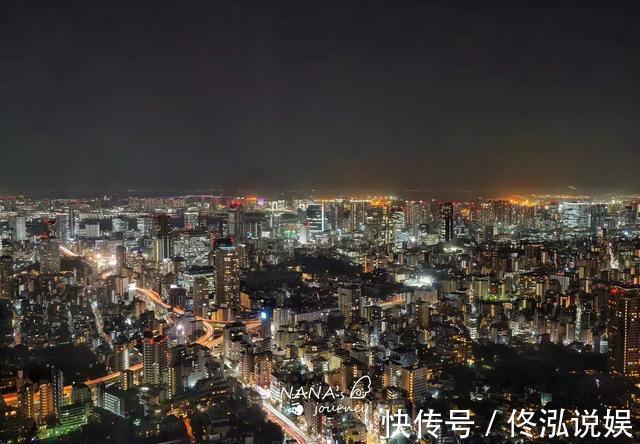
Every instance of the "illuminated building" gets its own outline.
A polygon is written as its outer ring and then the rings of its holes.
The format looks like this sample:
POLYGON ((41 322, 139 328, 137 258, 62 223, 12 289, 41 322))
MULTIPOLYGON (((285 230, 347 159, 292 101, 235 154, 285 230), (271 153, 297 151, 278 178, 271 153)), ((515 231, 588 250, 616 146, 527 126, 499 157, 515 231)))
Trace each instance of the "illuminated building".
POLYGON ((171 218, 169 215, 161 214, 156 216, 155 220, 156 238, 156 259, 158 262, 173 257, 173 240, 171 232, 172 228, 171 223, 171 218))
POLYGON ((164 336, 154 336, 146 331, 143 341, 143 370, 142 383, 146 385, 158 385, 162 383, 168 368, 168 339, 164 336))
POLYGON ((184 223, 185 229, 192 230, 198 227, 199 225, 199 213, 197 212, 185 212, 184 215, 184 223))
POLYGON ((345 320, 345 324, 348 325, 356 319, 360 317, 360 308, 362 295, 360 286, 356 284, 343 284, 338 289, 338 306, 345 320))
POLYGON ((35 405, 35 388, 34 384, 28 381, 18 389, 18 396, 19 408, 20 414, 22 418, 31 418, 35 419, 36 414, 35 405))
POLYGON ((240 309, 240 285, 238 259, 236 248, 232 246, 218 246, 215 252, 216 297, 217 304, 226 304, 229 308, 240 309))
POLYGON ((431 377, 428 367, 416 365, 415 366, 402 369, 402 381, 404 390, 406 390, 409 400, 415 403, 421 399, 427 392, 427 384, 431 377))
POLYGON ((55 415, 54 400, 54 396, 52 384, 49 382, 40 383, 39 390, 39 420, 43 425, 50 416, 55 415))
POLYGON ((152 219, 146 216, 141 216, 136 219, 137 230, 141 236, 149 236, 151 233, 153 225, 152 219))
POLYGON ((64 379, 63 374, 60 370, 56 368, 51 368, 51 381, 53 400, 53 404, 56 415, 60 416, 61 409, 63 406, 65 401, 64 394, 64 379))
POLYGON ((193 282, 192 293, 192 297, 193 313, 197 315, 206 317, 208 313, 208 306, 209 284, 206 278, 202 277, 196 277, 193 282))
POLYGON ((559 207, 563 227, 571 229, 582 228, 588 228, 590 224, 588 213, 588 204, 581 202, 564 202, 559 207))
POLYGON ((113 362, 112 367, 114 372, 120 371, 124 371, 128 369, 130 365, 130 357, 129 359, 130 346, 127 340, 123 337, 118 337, 113 342, 113 362))
POLYGON ((11 218, 9 222, 10 227, 13 233, 13 239, 17 242, 21 242, 27 240, 26 223, 25 217, 21 216, 16 216, 11 218))
POLYGON ((452 203, 444 203, 441 205, 440 212, 441 225, 440 228, 440 239, 445 242, 449 242, 453 240, 454 232, 454 208, 452 203))
POLYGON ((0 299, 8 299, 12 297, 14 293, 13 268, 13 257, 6 255, 0 257, 0 299))
POLYGON ((609 352, 609 366, 612 373, 624 376, 640 377, 640 292, 636 289, 625 289, 615 286, 611 291, 609 302, 608 340, 609 352))
POLYGON ((324 204, 308 204, 306 211, 306 218, 310 235, 321 233, 325 231, 325 217, 324 204))
POLYGON ((60 273, 60 251, 58 239, 54 237, 51 237, 42 239, 39 248, 40 271, 44 274, 56 274, 60 273))

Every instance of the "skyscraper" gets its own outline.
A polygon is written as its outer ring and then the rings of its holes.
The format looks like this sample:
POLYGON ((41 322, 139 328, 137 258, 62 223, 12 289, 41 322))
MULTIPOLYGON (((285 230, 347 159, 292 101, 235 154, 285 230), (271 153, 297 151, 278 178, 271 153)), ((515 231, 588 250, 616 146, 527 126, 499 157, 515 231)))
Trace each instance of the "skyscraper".
POLYGON ((154 337, 150 332, 146 332, 143 341, 143 370, 142 383, 148 385, 157 385, 161 384, 166 376, 165 375, 168 368, 168 342, 166 336, 158 336, 154 337))
POLYGON ((236 248, 232 246, 218 246, 215 252, 216 297, 217 304, 226 304, 231 308, 239 309, 240 305, 239 270, 238 257, 236 248))
POLYGON ((626 289, 619 287, 614 287, 609 298, 609 317, 608 324, 609 346, 609 366, 612 373, 623 376, 640 377, 640 293, 638 289, 626 289))
POLYGON ((122 337, 117 337, 113 342, 113 358, 112 367, 114 372, 120 371, 124 371, 128 369, 130 365, 129 354, 130 350, 130 346, 126 338, 122 337))
POLYGON ((440 236, 441 240, 445 242, 449 242, 453 239, 454 233, 454 208, 452 203, 448 202, 441 205, 440 211, 441 223, 440 232, 440 236))
POLYGON ((55 413, 60 418, 60 410, 64 403, 64 380, 63 373, 55 367, 51 369, 51 381, 53 400, 53 405, 55 413))
POLYGON ((173 257, 173 246, 171 230, 172 230, 171 222, 171 218, 169 215, 161 214, 156 217, 155 222, 156 226, 157 250, 157 260, 159 261, 173 257))
POLYGON ((26 225, 26 221, 25 217, 21 216, 16 216, 10 219, 10 227, 13 232, 13 239, 18 242, 23 241, 27 239, 26 225))
POLYGON ((42 239, 39 248, 40 271, 44 274, 55 274, 60 273, 60 247, 58 239, 53 237, 42 239))
POLYGON ((19 410, 22 418, 35 418, 36 414, 35 407, 35 388, 34 384, 28 381, 18 389, 18 394, 19 410))
POLYGON ((6 255, 0 257, 0 299, 7 299, 12 297, 14 292, 13 271, 13 257, 6 255))
POLYGON ((208 283, 206 278, 202 277, 195 277, 192 289, 192 293, 193 313, 200 316, 207 316, 208 306, 208 283))
POLYGON ((308 204, 306 212, 306 217, 309 229, 309 233, 313 234, 317 234, 325 231, 325 219, 324 204, 308 204))

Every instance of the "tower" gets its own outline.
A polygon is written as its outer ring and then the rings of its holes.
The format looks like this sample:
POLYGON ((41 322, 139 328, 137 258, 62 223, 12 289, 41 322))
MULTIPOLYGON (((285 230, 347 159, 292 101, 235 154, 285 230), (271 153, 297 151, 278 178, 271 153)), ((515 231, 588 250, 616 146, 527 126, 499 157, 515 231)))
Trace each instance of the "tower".
POLYGON ((441 205, 440 213, 441 219, 440 236, 441 240, 445 242, 449 242, 453 239, 454 231, 454 208, 452 203, 448 202, 441 205))
POLYGON ((150 332, 146 332, 143 341, 143 374, 142 383, 148 385, 158 385, 163 382, 164 374, 168 368, 168 344, 166 336, 158 336, 154 337, 150 332))
POLYGON ((618 287, 614 287, 609 298, 609 319, 608 324, 609 346, 609 368, 612 373, 623 376, 640 377, 640 293, 638 289, 625 289, 618 287))
POLYGON ((218 246, 215 252, 216 299, 218 304, 226 304, 231 308, 240 309, 239 269, 238 258, 236 248, 232 246, 218 246))

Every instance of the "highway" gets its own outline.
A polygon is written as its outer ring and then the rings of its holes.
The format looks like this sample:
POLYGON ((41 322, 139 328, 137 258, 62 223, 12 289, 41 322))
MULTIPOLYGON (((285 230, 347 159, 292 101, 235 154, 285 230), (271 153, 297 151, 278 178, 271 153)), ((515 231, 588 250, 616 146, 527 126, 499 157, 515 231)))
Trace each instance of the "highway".
MULTIPOLYGON (((205 330, 203 335, 194 342, 212 350, 222 344, 223 339, 222 335, 216 338, 214 334, 216 326, 221 327, 232 321, 215 321, 206 319, 200 316, 196 317, 202 321, 205 330)), ((135 290, 144 296, 153 303, 175 313, 182 315, 186 312, 178 307, 173 307, 162 300, 158 293, 149 289, 139 288, 135 290)), ((114 372, 101 377, 85 381, 85 384, 90 387, 100 383, 109 383, 117 381, 121 376, 121 372, 114 372)), ((18 401, 17 392, 2 395, 4 400, 7 405, 16 405, 18 401)), ((260 321, 255 319, 245 322, 248 332, 254 332, 260 328, 260 321)), ((135 372, 142 371, 143 364, 137 364, 130 367, 129 369, 135 372)), ((69 385, 65 387, 65 394, 69 395, 71 392, 73 386, 69 385)), ((36 401, 38 401, 38 393, 36 393, 36 401)))
POLYGON ((310 444, 316 441, 315 440, 311 440, 299 427, 284 414, 271 405, 269 401, 265 399, 262 404, 263 408, 265 411, 269 420, 280 426, 287 435, 294 439, 300 444, 310 444))

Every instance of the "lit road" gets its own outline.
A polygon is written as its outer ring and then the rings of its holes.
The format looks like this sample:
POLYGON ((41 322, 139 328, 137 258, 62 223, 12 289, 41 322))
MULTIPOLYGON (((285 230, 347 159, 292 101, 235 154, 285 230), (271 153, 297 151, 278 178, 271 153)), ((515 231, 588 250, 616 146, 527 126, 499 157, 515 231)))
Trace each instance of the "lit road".
MULTIPOLYGON (((223 326, 233 321, 215 321, 206 319, 200 316, 196 318, 202 321, 205 330, 203 335, 194 342, 212 350, 222 344, 223 338, 222 336, 214 338, 215 326, 223 326)), ((158 293, 149 289, 139 288, 135 290, 150 300, 155 304, 175 313, 182 315, 186 312, 182 309, 177 307, 173 307, 162 300, 158 293)), ((121 376, 121 372, 114 372, 107 375, 83 382, 90 387, 100 383, 109 383, 116 382, 121 376)), ((17 392, 2 395, 4 400, 7 405, 16 405, 18 401, 17 392)), ((248 331, 253 332, 260 328, 260 320, 251 320, 244 323, 248 331)), ((143 364, 137 364, 130 367, 129 369, 137 373, 143 369, 143 364)), ((71 394, 72 386, 65 386, 65 393, 67 396, 71 394)), ((36 403, 39 399, 39 396, 36 392, 35 397, 36 403)), ((78 256, 68 250, 69 255, 78 256)))
POLYGON ((269 400, 263 400, 263 408, 267 414, 268 419, 281 427, 286 434, 294 439, 301 444, 310 444, 315 441, 310 439, 297 425, 281 412, 270 404, 269 400))

